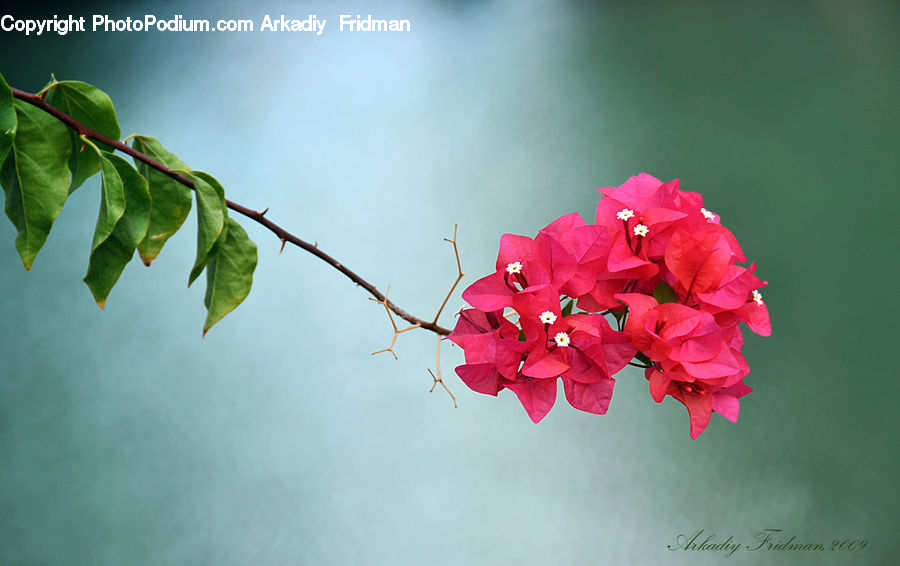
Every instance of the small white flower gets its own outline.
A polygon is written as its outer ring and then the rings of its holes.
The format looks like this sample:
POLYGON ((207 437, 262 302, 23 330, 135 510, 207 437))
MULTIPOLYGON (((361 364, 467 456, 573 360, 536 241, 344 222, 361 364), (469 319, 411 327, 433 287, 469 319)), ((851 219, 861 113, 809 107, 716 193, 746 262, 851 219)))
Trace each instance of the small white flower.
POLYGON ((715 218, 715 214, 705 208, 701 208, 700 210, 704 217, 708 220, 714 220, 715 218))
POLYGON ((522 264, 518 261, 510 263, 506 266, 506 271, 510 274, 515 274, 520 273, 522 269, 522 264))
POLYGON ((549 311, 544 311, 539 317, 542 323, 547 324, 553 324, 557 320, 557 316, 553 312, 549 311))
POLYGON ((758 290, 753 290, 752 293, 752 298, 757 304, 758 305, 763 305, 763 302, 761 292, 760 294, 758 290))
POLYGON ((619 220, 626 221, 634 216, 634 211, 626 208, 625 208, 617 213, 617 217, 619 220))
POLYGON ((642 224, 639 224, 634 227, 634 234, 638 236, 645 237, 649 231, 648 227, 642 224))
POLYGON ((570 339, 567 333, 563 332, 560 332, 555 335, 554 340, 559 347, 568 347, 570 343, 570 339))

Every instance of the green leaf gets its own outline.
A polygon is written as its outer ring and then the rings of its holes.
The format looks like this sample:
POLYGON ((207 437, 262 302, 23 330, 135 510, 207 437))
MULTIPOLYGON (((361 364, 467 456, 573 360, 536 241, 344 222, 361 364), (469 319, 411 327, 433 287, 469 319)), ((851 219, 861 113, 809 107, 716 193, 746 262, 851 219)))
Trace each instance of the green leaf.
POLYGON ((2 75, 0 75, 0 163, 3 162, 12 146, 16 131, 17 125, 17 121, 12 92, 2 75))
POLYGON ((227 217, 227 210, 224 189, 218 181, 209 174, 198 171, 179 171, 194 182, 194 189, 196 201, 198 221, 197 252, 195 263, 190 273, 188 286, 190 286, 203 271, 213 254, 215 244, 226 236, 225 221, 227 217))
POLYGON ((30 269, 37 254, 45 242, 54 221, 61 211, 68 196, 69 175, 66 164, 71 151, 71 144, 67 127, 61 122, 32 105, 16 100, 14 104, 18 125, 12 148, 0 171, 0 182, 6 191, 6 214, 17 229, 16 246, 26 269, 30 269))
MULTIPOLYGON (((80 81, 54 81, 46 89, 45 102, 59 109, 89 128, 113 139, 118 139, 121 134, 112 101, 106 93, 91 85, 80 81)), ((72 175, 69 189, 70 193, 76 189, 87 179, 100 170, 100 162, 98 153, 89 149, 83 144, 74 130, 70 130, 73 150, 69 160, 69 166, 72 175)), ((98 143, 99 147, 105 151, 113 151, 109 146, 98 143)))
POLYGON ((116 155, 101 151, 91 143, 90 150, 96 153, 101 167, 102 189, 102 199, 87 273, 84 279, 99 306, 103 308, 109 294, 125 267, 132 258, 136 247, 146 233, 150 214, 151 200, 147 182, 127 161, 116 155))
POLYGON ((655 288, 653 292, 653 296, 659 304, 672 303, 678 302, 678 296, 675 290, 665 281, 661 281, 655 288))
MULTIPOLYGON (((191 190, 176 180, 136 159, 135 162, 138 170, 148 181, 152 203, 148 231, 138 246, 138 251, 144 264, 149 265, 158 255, 166 241, 177 232, 190 212, 192 201, 191 190)), ((133 148, 172 169, 185 170, 189 169, 180 159, 166 150, 157 139, 143 136, 134 136, 132 144, 133 148)))
POLYGON ((574 307, 575 302, 574 299, 569 299, 567 303, 564 306, 561 311, 561 316, 564 317, 571 315, 574 307))
POLYGON ((100 149, 90 142, 87 150, 95 154, 98 164, 102 162, 101 180, 102 179, 100 211, 96 225, 92 247, 92 251, 110 236, 124 213, 126 204, 123 182, 114 165, 108 160, 104 160, 100 149))
POLYGON ((205 302, 208 312, 203 331, 204 336, 211 327, 239 305, 249 293, 252 283, 252 275, 257 263, 257 249, 240 224, 231 218, 226 218, 225 238, 215 246, 215 252, 206 267, 207 283, 205 302))

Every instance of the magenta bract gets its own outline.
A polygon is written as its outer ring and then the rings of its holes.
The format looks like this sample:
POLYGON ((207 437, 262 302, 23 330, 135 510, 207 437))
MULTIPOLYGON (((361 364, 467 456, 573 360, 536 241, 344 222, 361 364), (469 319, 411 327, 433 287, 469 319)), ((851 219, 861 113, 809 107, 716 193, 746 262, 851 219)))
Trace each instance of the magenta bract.
POLYGON ((695 439, 707 426, 713 412, 736 422, 740 406, 738 399, 753 390, 742 382, 750 370, 740 350, 744 343, 739 321, 761 336, 772 334, 768 310, 758 290, 767 284, 755 276, 756 263, 745 267, 738 264, 747 260, 735 236, 720 224, 720 216, 706 209, 701 194, 680 190, 679 180, 665 183, 643 172, 618 187, 598 189, 603 195, 598 204, 595 224, 587 224, 577 212, 561 216, 532 238, 508 234, 502 236, 495 272, 476 281, 463 292, 463 298, 474 308, 462 310, 449 339, 464 349, 466 362, 455 370, 462 380, 476 392, 493 395, 506 388, 514 391, 533 422, 538 422, 551 410, 557 396, 557 378, 562 380, 567 401, 576 409, 600 415, 607 411, 615 382, 613 376, 628 364, 644 367, 652 398, 659 403, 668 395, 685 405, 690 415, 690 436, 695 439))

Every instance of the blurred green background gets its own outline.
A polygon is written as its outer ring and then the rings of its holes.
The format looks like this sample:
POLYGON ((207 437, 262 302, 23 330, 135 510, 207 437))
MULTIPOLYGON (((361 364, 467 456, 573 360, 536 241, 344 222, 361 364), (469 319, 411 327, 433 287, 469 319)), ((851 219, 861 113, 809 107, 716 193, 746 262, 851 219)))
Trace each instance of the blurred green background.
POLYGON ((0 72, 17 88, 37 91, 50 75, 92 82, 113 96, 124 132, 154 135, 191 166, 217 175, 231 199, 255 208, 327 250, 416 314, 433 313, 456 274, 451 250, 442 240, 457 222, 466 285, 492 269, 501 233, 532 234, 558 215, 577 210, 590 220, 600 186, 617 185, 642 170, 702 192, 770 284, 763 292, 774 321, 772 338, 749 336, 744 350, 752 369, 738 424, 716 417, 696 442, 689 439, 687 412, 671 398, 657 406, 638 370, 622 373, 606 417, 582 414, 562 402, 536 427, 508 391, 496 399, 472 393, 452 374, 462 352, 445 346, 443 368, 460 408, 439 390, 429 396, 434 336, 409 332, 398 341, 399 361, 370 355, 392 337, 384 312, 351 283, 307 253, 285 249, 266 230, 244 223, 260 248, 260 263, 249 300, 201 340, 203 285, 185 288, 194 253, 193 218, 148 271, 135 259, 100 312, 83 283, 99 197, 96 179, 73 194, 30 274, 20 266, 9 221, 0 224, 0 563, 13 565, 478 564, 891 564, 900 556, 895 529, 898 512, 897 197, 896 167, 900 153, 900 7, 894 2, 603 3, 417 2, 314 4, 259 1, 57 5, 3 9, 20 17, 94 14, 220 19, 318 15, 329 22, 324 34, 75 33, 64 37, 0 33, 0 72), (776 527, 799 542, 868 539, 863 552, 690 552, 666 550, 679 536, 701 530, 750 545, 755 531, 776 527), (410 34, 339 34, 334 27, 340 13, 411 19, 410 34))

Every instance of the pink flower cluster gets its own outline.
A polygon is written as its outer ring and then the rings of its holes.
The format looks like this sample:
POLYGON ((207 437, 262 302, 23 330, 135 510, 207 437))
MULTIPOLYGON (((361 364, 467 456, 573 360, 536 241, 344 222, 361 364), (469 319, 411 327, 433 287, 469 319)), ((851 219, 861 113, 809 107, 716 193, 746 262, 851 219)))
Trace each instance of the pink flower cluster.
POLYGON ((495 272, 474 282, 462 295, 473 308, 463 309, 449 339, 464 349, 466 363, 456 368, 457 375, 474 391, 495 396, 504 388, 514 392, 533 421, 538 423, 555 404, 558 378, 562 379, 566 398, 575 409, 602 415, 607 411, 615 382, 613 375, 629 364, 644 367, 652 398, 660 403, 668 394, 684 404, 689 412, 691 438, 695 438, 706 428, 713 411, 736 422, 740 397, 753 390, 742 382, 750 369, 740 352, 743 342, 740 320, 761 336, 771 335, 770 317, 758 289, 767 284, 754 276, 755 264, 740 266, 746 259, 735 237, 719 223, 719 216, 705 209, 700 193, 679 190, 679 180, 666 183, 643 173, 614 188, 602 188, 594 224, 588 224, 576 213, 561 216, 532 238, 508 234, 502 236, 495 272))

